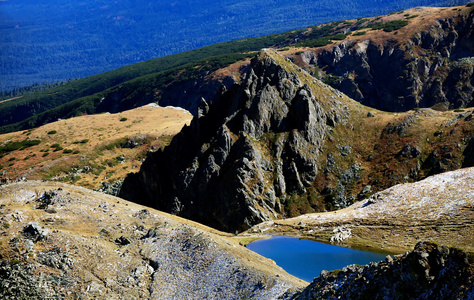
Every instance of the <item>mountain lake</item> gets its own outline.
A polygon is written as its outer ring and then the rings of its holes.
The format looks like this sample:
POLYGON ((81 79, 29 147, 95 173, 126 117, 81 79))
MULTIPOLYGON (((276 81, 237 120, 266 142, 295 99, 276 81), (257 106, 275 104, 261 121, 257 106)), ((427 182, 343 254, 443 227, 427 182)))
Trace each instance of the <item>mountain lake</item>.
POLYGON ((322 270, 327 270, 329 271, 339 269, 351 264, 356 264, 363 265, 384 260, 387 254, 378 253, 353 249, 326 244, 309 240, 290 237, 274 236, 268 239, 259 240, 248 244, 247 248, 263 256, 273 260, 288 273, 303 280, 310 282, 316 277, 319 276, 322 270))

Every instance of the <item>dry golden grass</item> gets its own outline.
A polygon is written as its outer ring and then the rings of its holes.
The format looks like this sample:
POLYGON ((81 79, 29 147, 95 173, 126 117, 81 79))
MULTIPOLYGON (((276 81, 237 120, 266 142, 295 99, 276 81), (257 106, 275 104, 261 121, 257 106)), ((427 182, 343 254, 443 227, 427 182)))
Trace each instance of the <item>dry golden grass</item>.
MULTIPOLYGON (((27 181, 0 186, 0 232, 0 254, 3 260, 20 263, 34 263, 42 253, 50 253, 60 252, 73 262, 68 268, 59 269, 53 265, 37 264, 42 274, 55 274, 77 280, 75 284, 68 287, 66 299, 77 299, 79 295, 88 299, 119 299, 118 295, 126 298, 169 299, 169 295, 164 296, 160 293, 169 285, 184 289, 190 286, 197 289, 202 281, 195 278, 186 278, 196 273, 202 276, 216 264, 220 264, 221 273, 234 267, 245 274, 247 282, 250 276, 257 276, 269 282, 268 290, 274 285, 281 286, 283 292, 289 288, 304 288, 308 283, 289 275, 272 261, 245 248, 230 234, 218 231, 207 226, 114 197, 79 187, 56 182, 27 181), (22 234, 23 229, 31 222, 35 222, 42 228, 48 229, 47 239, 34 242, 32 249, 26 250, 27 241, 22 234), (47 207, 53 211, 40 208, 38 200, 48 191, 55 193, 52 203, 47 207), (177 255, 174 261, 165 256, 172 248, 184 256, 177 255), (130 243, 125 245, 117 245, 116 238, 126 237, 130 243), (143 238, 151 228, 155 230, 155 235, 148 238, 143 238), (153 261, 159 263, 159 268, 147 267, 153 261), (18 246, 13 246, 8 242, 14 239, 18 241, 18 246), (146 276, 136 272, 137 268, 141 268, 146 276), (98 287, 96 291, 90 289, 90 285, 98 287), (154 297, 150 294, 155 284, 154 297), (172 279, 168 282, 161 282, 165 278, 172 279), (220 259, 216 261, 216 253, 220 259)), ((212 285, 214 278, 211 274, 204 284, 212 285)))
POLYGON ((55 122, 29 131, 9 133, 0 136, 0 146, 9 141, 21 141, 28 138, 41 140, 41 144, 26 149, 13 152, 0 159, 0 163, 3 167, 4 177, 14 179, 20 177, 27 177, 31 179, 60 179, 87 187, 98 188, 101 181, 115 181, 124 177, 128 172, 137 171, 148 150, 153 148, 157 149, 168 144, 173 136, 186 124, 192 119, 192 115, 186 111, 178 109, 153 106, 146 106, 115 114, 88 115, 55 122), (132 149, 117 147, 113 147, 114 143, 118 145, 129 139, 135 140, 141 145, 132 149), (91 171, 79 173, 74 179, 69 173, 87 166, 93 167, 91 171), (64 153, 64 150, 54 151, 55 144, 72 153, 64 153), (123 163, 117 157, 124 155, 123 163))
POLYGON ((369 202, 366 200, 358 202, 347 208, 332 212, 309 214, 283 220, 276 220, 272 222, 265 222, 255 226, 240 236, 249 238, 255 235, 258 237, 261 233, 300 236, 311 238, 329 243, 330 237, 334 235, 334 229, 341 226, 346 226, 352 233, 350 237, 342 241, 342 245, 359 248, 363 248, 394 253, 401 253, 411 249, 419 241, 431 241, 444 245, 461 248, 469 252, 474 252, 473 244, 474 222, 474 198, 472 192, 472 185, 474 181, 474 168, 467 168, 455 171, 439 174, 418 182, 394 186, 371 197, 369 202))

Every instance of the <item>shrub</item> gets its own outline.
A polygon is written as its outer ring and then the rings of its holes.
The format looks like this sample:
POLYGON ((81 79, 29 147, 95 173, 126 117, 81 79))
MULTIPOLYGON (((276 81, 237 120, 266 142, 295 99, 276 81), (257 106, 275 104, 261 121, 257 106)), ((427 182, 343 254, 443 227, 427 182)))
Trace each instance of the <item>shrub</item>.
POLYGON ((375 30, 382 30, 386 32, 391 32, 400 29, 405 26, 408 25, 409 21, 403 20, 397 20, 393 21, 390 21, 385 23, 381 22, 375 23, 376 24, 371 24, 367 27, 369 27, 375 30))
POLYGON ((353 36, 361 36, 366 34, 366 31, 361 31, 353 33, 353 36))
POLYGON ((54 152, 60 151, 63 150, 63 146, 62 148, 58 143, 54 144, 50 147, 53 148, 54 148, 54 152))
POLYGON ((52 135, 52 134, 56 134, 58 132, 56 130, 52 130, 48 132, 47 133, 47 134, 52 135))
POLYGON ((9 153, 19 149, 22 150, 27 148, 33 146, 40 144, 41 140, 36 140, 26 139, 22 141, 11 141, 9 142, 5 145, 0 147, 0 155, 9 153))
POLYGON ((120 120, 120 122, 123 122, 129 120, 125 117, 122 117, 120 120))

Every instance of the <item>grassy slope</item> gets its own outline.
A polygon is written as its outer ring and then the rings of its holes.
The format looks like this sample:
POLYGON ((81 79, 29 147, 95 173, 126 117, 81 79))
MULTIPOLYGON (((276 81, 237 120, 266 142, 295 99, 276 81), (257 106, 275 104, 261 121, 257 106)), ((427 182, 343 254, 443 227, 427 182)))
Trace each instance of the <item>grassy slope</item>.
MULTIPOLYGON (((214 276, 201 276, 213 270, 215 265, 221 274, 236 266, 243 275, 244 286, 255 278, 263 280, 262 286, 269 290, 274 286, 282 292, 288 289, 305 287, 307 283, 290 275, 271 261, 243 247, 230 235, 191 221, 138 205, 118 198, 62 183, 34 181, 16 183, 0 187, 0 232, 0 255, 5 262, 22 267, 26 264, 35 264, 35 271, 28 274, 32 279, 56 274, 57 278, 74 279, 72 284, 63 282, 59 286, 44 284, 44 291, 53 290, 64 292, 66 299, 89 298, 99 298, 116 299, 120 297, 168 299, 174 295, 165 293, 175 288, 180 292, 187 291, 190 297, 214 284, 214 276), (49 229, 47 239, 37 241, 28 249, 28 241, 21 232, 30 222, 36 222, 40 227, 49 229), (40 199, 47 191, 55 195, 50 204, 42 208, 40 199), (117 245, 116 239, 125 236, 130 243, 126 245, 117 245), (155 235, 149 238, 144 238, 148 231, 154 229, 155 235), (43 257, 51 257, 54 263, 44 263, 43 257), (61 254, 61 260, 55 261, 55 253, 61 254), (148 265, 155 266, 154 261, 160 267, 155 270, 148 265), (58 267, 66 262, 72 262, 66 267, 58 267), (149 296, 153 289, 155 297, 149 296), (201 278, 187 278, 194 275, 201 278), (135 280, 127 282, 128 277, 135 280), (137 268, 146 271, 137 272, 137 268)), ((13 282, 19 278, 6 278, 13 282)), ((230 278, 236 273, 226 275, 230 278)))
POLYGON ((371 203, 364 200, 340 211, 302 215, 294 218, 262 223, 255 226, 240 236, 248 238, 255 237, 263 231, 267 234, 274 234, 298 236, 328 242, 335 233, 334 229, 342 226, 348 228, 351 232, 352 236, 342 241, 341 245, 363 249, 394 253, 402 253, 412 249, 413 245, 421 241, 432 241, 442 245, 457 247, 469 252, 474 253, 473 242, 474 233, 473 214, 474 199, 472 195, 472 189, 474 168, 468 168, 436 175, 419 182, 394 186, 371 197, 371 203))
POLYGON ((189 124, 192 117, 187 111, 168 108, 147 106, 115 114, 88 115, 59 121, 31 130, 0 135, 0 145, 4 146, 9 141, 22 141, 26 139, 41 140, 40 144, 21 150, 14 151, 0 158, 0 164, 4 172, 3 176, 7 178, 27 177, 31 179, 54 179, 72 183, 91 188, 98 188, 101 181, 107 181, 114 182, 124 177, 129 172, 137 170, 148 149, 162 147, 168 144, 173 136, 181 129, 184 124, 189 124), (132 149, 119 147, 128 140, 135 140, 141 145, 132 149), (77 173, 77 169, 83 169, 83 172, 77 173), (123 163, 119 156, 124 155, 123 163), (59 145, 64 150, 57 150, 59 145), (83 167, 92 167, 88 170, 83 167))

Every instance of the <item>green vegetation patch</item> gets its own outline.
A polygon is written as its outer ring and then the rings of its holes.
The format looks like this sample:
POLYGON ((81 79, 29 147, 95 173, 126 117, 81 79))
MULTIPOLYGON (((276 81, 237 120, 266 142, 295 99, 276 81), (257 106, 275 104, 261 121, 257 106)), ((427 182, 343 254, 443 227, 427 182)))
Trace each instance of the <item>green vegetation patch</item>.
POLYGON ((55 152, 63 150, 63 146, 62 148, 58 143, 54 144, 50 147, 54 149, 53 151, 55 152))
POLYGON ((366 31, 361 31, 353 33, 353 36, 361 36, 366 34, 366 31))
POLYGON ((0 157, 2 157, 12 152, 18 150, 22 150, 39 144, 42 142, 39 140, 26 139, 22 141, 11 141, 7 143, 3 146, 0 146, 0 157))
POLYGON ((90 139, 84 139, 80 141, 74 141, 73 144, 84 144, 90 141, 88 140, 90 139))
POLYGON ((101 151, 107 150, 111 150, 115 148, 119 148, 126 143, 128 139, 126 138, 122 138, 113 141, 107 144, 100 146, 98 150, 101 151))
POLYGON ((390 21, 385 23, 381 22, 376 23, 368 25, 368 27, 373 29, 376 30, 382 30, 386 32, 390 32, 401 29, 402 28, 409 24, 409 21, 405 20, 396 20, 394 21, 390 21))

